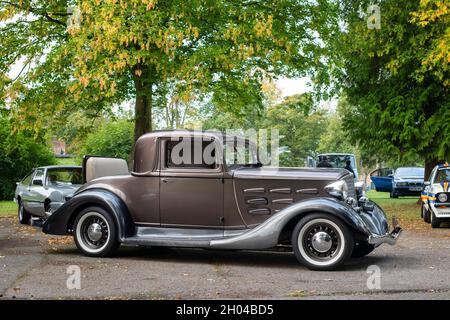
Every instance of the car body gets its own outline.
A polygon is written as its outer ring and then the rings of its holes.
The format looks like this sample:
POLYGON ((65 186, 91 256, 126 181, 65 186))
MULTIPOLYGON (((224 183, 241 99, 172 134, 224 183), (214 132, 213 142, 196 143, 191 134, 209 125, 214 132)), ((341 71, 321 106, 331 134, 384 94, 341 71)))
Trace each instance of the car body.
POLYGON ((45 166, 33 169, 27 176, 17 183, 14 200, 18 205, 19 219, 21 223, 28 223, 31 217, 44 220, 65 202, 72 197, 76 190, 81 186, 82 178, 82 166, 45 166))
POLYGON ((357 199, 353 176, 346 170, 330 168, 283 168, 265 167, 260 164, 255 145, 243 137, 222 135, 218 133, 187 131, 164 131, 145 134, 136 141, 134 152, 134 166, 129 174, 125 160, 86 156, 83 162, 83 171, 86 182, 73 197, 50 216, 43 226, 44 233, 59 235, 73 234, 75 242, 80 250, 88 256, 110 256, 120 244, 130 245, 187 247, 229 250, 261 250, 291 247, 299 261, 311 269, 320 270, 331 270, 340 266, 351 256, 363 256, 382 243, 394 244, 401 231, 399 227, 390 232, 384 213, 377 205, 362 197, 357 199), (211 156, 209 163, 202 156, 200 162, 189 163, 197 143, 203 156, 208 151, 211 156), (248 160, 240 162, 238 154, 248 154, 248 160), (186 157, 183 161, 177 161, 176 154, 186 157), (186 150, 179 147, 185 143, 186 150))
POLYGON ((420 196, 424 186, 424 167, 401 167, 396 169, 392 181, 392 189, 390 194, 391 198, 396 198, 400 196, 420 196))
POLYGON ((431 223, 433 228, 438 228, 443 221, 450 221, 450 167, 447 162, 446 164, 435 166, 430 175, 429 181, 425 181, 425 186, 421 194, 422 206, 421 216, 426 222, 431 223))
POLYGON ((380 168, 375 170, 370 173, 370 178, 375 187, 376 192, 391 192, 392 190, 393 180, 394 174, 394 170, 389 168, 380 168))

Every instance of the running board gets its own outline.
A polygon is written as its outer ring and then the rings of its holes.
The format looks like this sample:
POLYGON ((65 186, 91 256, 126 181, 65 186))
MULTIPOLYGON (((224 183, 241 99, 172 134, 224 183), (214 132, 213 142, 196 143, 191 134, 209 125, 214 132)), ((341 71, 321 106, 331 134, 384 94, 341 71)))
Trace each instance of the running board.
POLYGON ((135 237, 125 238, 122 243, 125 245, 129 245, 152 246, 157 246, 180 247, 187 247, 206 248, 210 248, 210 241, 206 240, 193 240, 189 238, 175 238, 145 237, 133 236, 135 237))

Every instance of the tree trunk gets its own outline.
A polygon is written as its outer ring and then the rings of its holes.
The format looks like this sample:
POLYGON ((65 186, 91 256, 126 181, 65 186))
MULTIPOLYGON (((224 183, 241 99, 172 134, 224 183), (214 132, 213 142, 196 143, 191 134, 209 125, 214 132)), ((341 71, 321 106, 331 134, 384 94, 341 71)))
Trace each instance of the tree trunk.
POLYGON ((134 139, 134 143, 142 135, 152 130, 152 93, 153 95, 152 87, 153 83, 149 79, 149 73, 137 67, 133 71, 134 83, 136 92, 135 111, 135 118, 134 139), (136 70, 142 70, 140 76, 136 75, 136 70))
POLYGON ((424 181, 428 181, 432 170, 438 164, 444 163, 444 161, 435 159, 425 159, 425 166, 424 181))

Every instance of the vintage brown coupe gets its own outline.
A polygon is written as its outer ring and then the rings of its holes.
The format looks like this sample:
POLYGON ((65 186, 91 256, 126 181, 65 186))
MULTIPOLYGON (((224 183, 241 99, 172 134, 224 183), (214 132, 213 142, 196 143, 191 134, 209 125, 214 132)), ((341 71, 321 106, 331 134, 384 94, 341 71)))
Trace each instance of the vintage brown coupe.
POLYGON ((310 269, 329 270, 339 267, 352 256, 363 256, 382 243, 394 244, 402 230, 398 226, 390 233, 384 213, 377 205, 355 191, 353 176, 347 170, 323 168, 317 169, 263 167, 259 162, 254 144, 240 137, 203 132, 167 131, 145 134, 135 144, 133 169, 129 174, 125 160, 86 156, 83 165, 84 184, 73 197, 52 214, 42 226, 45 233, 59 235, 73 234, 77 247, 85 254, 91 256, 104 256, 113 254, 120 244, 127 245, 162 246, 226 249, 261 250, 277 248, 291 248, 299 261, 310 269), (199 149, 201 155, 210 154, 209 161, 203 157, 196 159, 199 149), (239 160, 239 154, 245 154, 246 161, 239 160))

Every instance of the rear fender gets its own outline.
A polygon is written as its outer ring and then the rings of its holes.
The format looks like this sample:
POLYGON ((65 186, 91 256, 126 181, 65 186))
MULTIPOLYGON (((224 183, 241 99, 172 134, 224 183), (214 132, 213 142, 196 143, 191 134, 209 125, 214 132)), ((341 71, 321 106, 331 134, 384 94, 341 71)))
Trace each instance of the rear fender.
POLYGON ((43 232, 48 234, 59 235, 65 235, 69 234, 77 214, 86 207, 95 206, 99 206, 108 211, 112 216, 115 221, 118 228, 119 241, 134 234, 135 226, 127 207, 123 201, 115 194, 110 191, 103 189, 88 189, 77 194, 58 209, 46 220, 43 226, 43 232))

